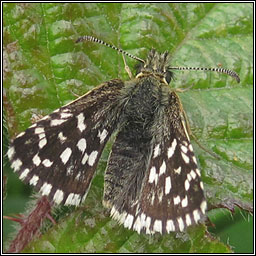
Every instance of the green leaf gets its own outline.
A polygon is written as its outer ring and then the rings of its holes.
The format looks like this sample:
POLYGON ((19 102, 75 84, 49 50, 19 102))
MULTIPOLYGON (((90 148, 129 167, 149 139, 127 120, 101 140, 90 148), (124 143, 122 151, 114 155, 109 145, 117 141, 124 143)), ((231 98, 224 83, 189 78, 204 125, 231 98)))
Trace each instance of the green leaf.
MULTIPOLYGON (((181 99, 189 120, 192 132, 205 147, 219 156, 219 161, 193 143, 201 170, 209 208, 224 207, 233 210, 235 205, 252 212, 253 198, 253 71, 253 3, 171 3, 143 4, 131 3, 127 4, 115 3, 18 3, 4 3, 3 8, 4 32, 4 86, 6 94, 4 105, 8 129, 10 136, 24 130, 30 125, 33 114, 45 115, 76 98, 75 94, 82 95, 100 83, 113 78, 129 79, 124 69, 122 57, 113 50, 103 46, 91 43, 75 44, 75 40, 81 35, 92 35, 117 46, 141 58, 145 58, 149 49, 153 47, 160 51, 168 50, 172 56, 172 66, 186 66, 215 67, 219 65, 236 71, 240 75, 241 81, 239 85, 230 77, 215 72, 175 71, 175 80, 169 85, 174 88, 187 88, 193 85, 192 89, 180 94, 181 99)), ((125 229, 109 218, 101 203, 103 188, 103 174, 109 150, 106 148, 88 197, 83 205, 61 220, 27 248, 25 252, 181 252, 231 252, 230 248, 209 235, 204 225, 189 228, 187 232, 160 236, 139 235, 135 232, 125 229)), ((128 65, 132 67, 136 61, 127 58, 128 65)))

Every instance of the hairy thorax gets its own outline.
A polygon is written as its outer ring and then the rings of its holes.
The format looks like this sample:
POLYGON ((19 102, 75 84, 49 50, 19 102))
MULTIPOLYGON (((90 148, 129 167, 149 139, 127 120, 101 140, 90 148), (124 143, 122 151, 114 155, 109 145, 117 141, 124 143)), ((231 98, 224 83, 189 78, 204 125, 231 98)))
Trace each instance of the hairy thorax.
POLYGON ((155 120, 155 115, 160 107, 164 97, 166 97, 162 87, 165 86, 157 81, 154 77, 145 77, 139 79, 139 83, 132 83, 126 87, 125 97, 127 101, 127 103, 124 108, 122 120, 122 127, 127 133, 127 138, 129 139, 138 140, 142 142, 146 142, 152 139, 152 126, 155 120))

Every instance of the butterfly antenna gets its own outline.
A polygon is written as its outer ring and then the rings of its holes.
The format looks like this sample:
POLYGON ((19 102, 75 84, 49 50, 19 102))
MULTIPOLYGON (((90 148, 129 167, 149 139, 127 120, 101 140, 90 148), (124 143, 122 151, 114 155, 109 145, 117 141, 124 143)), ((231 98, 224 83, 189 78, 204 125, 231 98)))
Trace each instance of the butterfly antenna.
POLYGON ((228 69, 222 68, 207 68, 191 67, 169 67, 170 70, 192 70, 209 71, 213 71, 226 74, 234 78, 235 78, 238 83, 240 82, 240 78, 238 74, 234 71, 228 69))
POLYGON ((138 57, 131 54, 113 45, 111 45, 99 39, 92 36, 86 36, 88 35, 80 37, 76 40, 76 43, 84 41, 87 41, 94 42, 104 45, 117 51, 128 56, 129 57, 134 59, 143 63, 144 63, 146 62, 142 59, 138 58, 138 57))

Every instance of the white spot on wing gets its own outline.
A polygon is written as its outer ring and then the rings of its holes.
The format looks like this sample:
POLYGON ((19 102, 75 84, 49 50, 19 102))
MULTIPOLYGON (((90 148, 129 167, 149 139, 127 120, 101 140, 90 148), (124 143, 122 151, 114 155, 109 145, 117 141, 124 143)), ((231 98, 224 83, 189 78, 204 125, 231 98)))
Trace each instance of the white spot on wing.
POLYGON ((142 213, 141 216, 141 229, 146 226, 146 217, 145 213, 142 213))
POLYGON ((82 160, 82 164, 84 165, 87 161, 89 157, 88 154, 85 153, 82 160))
POLYGON ((165 195, 166 195, 170 192, 171 188, 171 178, 169 175, 167 178, 166 176, 165 185, 165 195))
POLYGON ((159 172, 159 176, 165 173, 166 169, 166 164, 164 160, 160 168, 159 172))
POLYGON ((175 227, 173 221, 174 220, 167 220, 166 228, 167 232, 168 233, 174 231, 175 231, 175 227))
POLYGON ((162 233, 162 221, 160 220, 155 220, 153 228, 154 231, 162 233))
POLYGON ((200 170, 198 169, 196 169, 196 172, 200 178, 201 175, 200 170))
POLYGON ((13 146, 9 148, 7 154, 9 159, 11 160, 13 157, 15 153, 15 150, 13 146))
POLYGON ((151 217, 147 216, 145 223, 146 230, 146 234, 150 234, 152 232, 149 230, 151 223, 151 217))
POLYGON ((74 205, 79 205, 81 200, 81 196, 79 194, 75 194, 73 198, 73 201, 72 201, 74 205))
POLYGON ((180 202, 180 196, 179 195, 173 198, 174 204, 175 205, 179 204, 180 202))
POLYGON ((40 178, 36 175, 32 175, 34 176, 30 179, 29 184, 32 185, 36 186, 39 179, 40 178))
POLYGON ((187 190, 188 192, 189 186, 190 188, 190 184, 188 180, 189 179, 186 179, 184 184, 186 192, 187 190))
POLYGON ((108 134, 107 130, 105 129, 101 132, 99 131, 97 136, 100 138, 100 143, 103 143, 108 134))
POLYGON ((157 184, 158 178, 158 174, 156 174, 156 168, 153 166, 150 170, 149 181, 148 179, 149 183, 153 183, 155 180, 155 184, 157 184))
MULTIPOLYGON (((119 221, 121 217, 121 215, 117 209, 113 206, 111 210, 111 216, 112 218, 117 220, 119 223, 119 221)), ((125 222, 125 219, 124 220, 125 222)))
POLYGON ((194 170, 191 170, 190 174, 193 179, 197 178, 196 177, 196 172, 195 174, 194 170))
POLYGON ((44 159, 46 160, 43 160, 42 164, 46 167, 49 167, 54 163, 48 159, 44 159))
POLYGON ((92 151, 90 155, 89 154, 88 165, 93 166, 97 158, 98 152, 96 151, 92 151))
POLYGON ((200 221, 200 215, 198 210, 197 209, 193 211, 193 216, 196 223, 198 222, 199 219, 200 221))
POLYGON ((27 167, 21 174, 19 177, 22 181, 23 180, 27 177, 28 172, 29 174, 29 170, 27 167))
POLYGON ((37 134, 45 133, 44 128, 42 127, 37 127, 39 128, 35 128, 34 133, 37 134))
POLYGON ((126 218, 127 214, 127 212, 125 211, 121 214, 120 214, 119 218, 119 222, 123 224, 126 218))
POLYGON ((78 121, 77 126, 78 129, 82 132, 86 129, 86 125, 84 123, 85 117, 84 119, 84 115, 85 114, 81 113, 77 116, 78 121))
POLYGON ((64 197, 64 195, 63 191, 58 189, 55 193, 53 199, 55 202, 55 203, 60 204, 62 201, 64 197))
POLYGON ((79 140, 77 144, 78 149, 83 153, 85 150, 87 145, 86 144, 86 140, 83 138, 79 140))
MULTIPOLYGON (((120 215, 119 211, 115 210, 116 211, 113 211, 112 218, 117 219, 115 220, 119 220, 120 216, 120 215)), ((113 208, 111 209, 113 210, 113 208)))
POLYGON ((66 148, 62 153, 60 156, 61 160, 62 160, 63 164, 66 164, 70 157, 72 153, 72 150, 70 148, 66 148))
POLYGON ((50 125, 51 126, 57 126, 67 121, 68 120, 62 119, 53 119, 55 120, 51 120, 50 125))
POLYGON ((71 113, 66 113, 62 112, 60 115, 62 119, 65 118, 69 118, 73 116, 73 114, 71 113))
POLYGON ((181 204, 182 207, 187 207, 188 203, 188 200, 186 195, 184 199, 182 199, 181 204))
POLYGON ((197 164, 197 161, 195 156, 193 156, 192 159, 195 164, 197 164))
POLYGON ((204 186, 202 181, 200 181, 200 186, 202 190, 204 190, 204 186))
POLYGON ((46 134, 45 136, 45 133, 42 133, 38 134, 40 140, 44 138, 45 138, 46 134))
POLYGON ((188 150, 186 146, 182 145, 181 146, 181 150, 186 154, 188 150))
POLYGON ((184 229, 184 223, 182 218, 180 217, 178 218, 177 219, 180 231, 183 231, 184 229))
POLYGON ((58 137, 62 143, 63 142, 68 138, 64 136, 62 132, 61 131, 58 135, 58 137))
POLYGON ((131 229, 133 222, 134 216, 133 216, 130 214, 128 214, 126 218, 124 223, 124 227, 129 228, 127 229, 131 229))
POLYGON ((186 164, 187 163, 188 165, 189 161, 189 157, 185 154, 182 152, 181 153, 182 157, 186 164))
POLYGON ((42 194, 43 195, 49 196, 48 195, 50 194, 52 187, 52 185, 47 183, 46 181, 41 188, 40 191, 42 194))
POLYGON ((65 202, 65 205, 79 205, 79 204, 81 200, 81 196, 78 194, 70 193, 65 202))
POLYGON ((22 165, 22 161, 20 159, 16 159, 11 165, 11 166, 14 170, 14 172, 18 171, 22 165))
POLYGON ((175 151, 177 145, 177 141, 178 140, 174 139, 171 145, 172 146, 168 148, 168 158, 171 158, 175 151))
POLYGON ((39 157, 37 153, 33 158, 32 160, 35 165, 38 166, 40 165, 41 161, 40 157, 39 157))
POLYGON ((207 207, 207 204, 205 200, 203 201, 202 202, 200 206, 202 212, 204 215, 207 207))
POLYGON ((39 147, 40 149, 44 147, 47 143, 47 140, 48 139, 44 138, 43 139, 39 141, 39 147))
POLYGON ((187 176, 187 180, 190 182, 192 179, 191 175, 188 173, 187 176))
POLYGON ((190 226, 192 224, 191 219, 189 214, 185 214, 187 215, 185 217, 187 226, 190 226))
POLYGON ((174 171, 176 174, 180 174, 181 172, 181 167, 177 168, 179 169, 174 169, 174 171))
POLYGON ((154 158, 155 158, 160 155, 161 151, 160 146, 160 144, 157 144, 154 149, 153 159, 154 158))
POLYGON ((139 235, 142 228, 141 217, 141 215, 139 215, 138 217, 137 215, 136 221, 134 223, 133 229, 139 233, 139 235))
POLYGON ((114 205, 111 210, 110 215, 112 217, 116 211, 116 209, 114 205))

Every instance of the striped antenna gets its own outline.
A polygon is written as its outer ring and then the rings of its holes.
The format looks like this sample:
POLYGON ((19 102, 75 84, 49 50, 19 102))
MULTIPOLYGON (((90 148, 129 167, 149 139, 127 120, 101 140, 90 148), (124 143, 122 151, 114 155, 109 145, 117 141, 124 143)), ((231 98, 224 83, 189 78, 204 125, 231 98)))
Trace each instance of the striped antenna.
POLYGON ((145 61, 125 51, 113 45, 111 45, 99 39, 92 36, 81 36, 83 37, 79 37, 76 41, 76 43, 84 41, 89 41, 98 43, 106 46, 118 51, 119 52, 128 56, 129 57, 134 59, 143 63, 145 63, 145 61))
MULTIPOLYGON (((145 61, 144 60, 129 53, 113 45, 111 45, 99 39, 92 36, 86 36, 88 35, 80 37, 76 40, 76 43, 84 41, 89 41, 98 43, 104 45, 117 51, 128 56, 129 57, 134 59, 143 63, 145 63, 145 61)), ((222 68, 209 68, 191 67, 169 67, 169 70, 192 70, 209 71, 213 71, 226 74, 234 78, 235 78, 238 83, 240 82, 240 79, 237 73, 231 70, 222 68)))
POLYGON ((213 71, 226 74, 234 78, 235 78, 238 83, 240 82, 240 78, 238 74, 234 71, 228 69, 220 68, 207 68, 191 67, 169 67, 170 70, 192 70, 209 71, 213 71))

